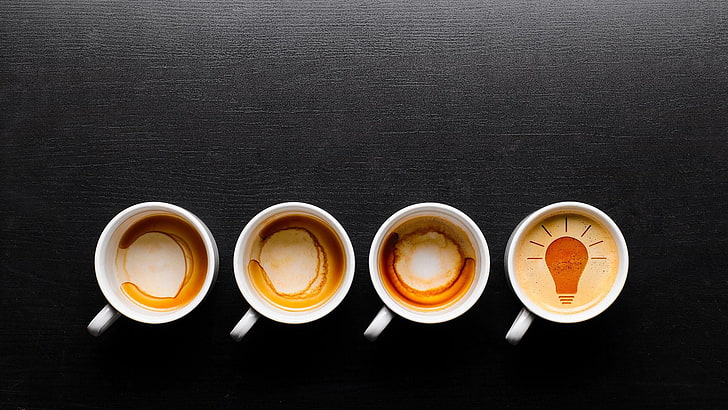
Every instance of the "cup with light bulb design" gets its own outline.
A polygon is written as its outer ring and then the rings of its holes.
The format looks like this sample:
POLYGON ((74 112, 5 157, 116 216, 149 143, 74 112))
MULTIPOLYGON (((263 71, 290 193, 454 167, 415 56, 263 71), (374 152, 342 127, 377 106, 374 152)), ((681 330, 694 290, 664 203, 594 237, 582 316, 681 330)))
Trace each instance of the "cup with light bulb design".
POLYGON ((523 219, 513 232, 506 246, 504 262, 507 278, 512 289, 524 305, 505 337, 513 345, 519 343, 535 317, 561 323, 576 323, 595 317, 607 309, 618 297, 625 283, 628 269, 628 251, 623 235, 614 221, 602 211, 592 206, 578 202, 560 202, 542 208, 523 219))

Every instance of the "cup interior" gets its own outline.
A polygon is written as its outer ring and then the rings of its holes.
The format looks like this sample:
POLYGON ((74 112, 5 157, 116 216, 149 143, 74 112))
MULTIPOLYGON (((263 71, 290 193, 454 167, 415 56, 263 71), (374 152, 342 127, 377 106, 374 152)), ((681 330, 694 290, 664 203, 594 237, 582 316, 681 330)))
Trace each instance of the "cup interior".
POLYGON ((482 294, 489 276, 490 266, 490 257, 487 243, 481 231, 472 219, 457 209, 448 205, 437 203, 421 203, 406 207, 394 214, 382 224, 374 238, 369 252, 369 267, 371 280, 379 296, 388 308, 404 318, 421 323, 438 323, 447 321, 462 315, 475 304, 482 294), (461 229, 467 236, 475 252, 476 260, 476 269, 474 279, 466 292, 458 301, 439 310, 417 310, 401 303, 391 295, 384 285, 379 266, 379 256, 385 240, 397 226, 408 220, 423 216, 430 216, 439 217, 448 221, 461 229))
POLYGON ((504 260, 506 273, 510 287, 527 309, 538 316, 554 322, 565 323, 575 323, 590 319, 598 315, 608 308, 618 297, 625 284, 628 270, 628 253, 626 243, 622 234, 615 222, 602 211, 590 205, 578 202, 560 202, 542 208, 523 219, 514 230, 507 243, 504 260), (529 229, 535 224, 552 216, 570 212, 583 215, 593 219, 602 224, 614 239, 619 257, 616 279, 608 293, 598 303, 583 311, 574 313, 563 314, 547 310, 534 301, 520 288, 516 277, 515 248, 529 229))
POLYGON ((307 323, 318 319, 329 313, 341 303, 347 294, 353 281, 355 266, 354 250, 346 231, 334 217, 322 209, 306 203, 296 202, 288 202, 272 206, 262 211, 249 221, 242 231, 236 244, 233 259, 233 265, 236 281, 241 292, 249 305, 259 313, 271 319, 283 323, 294 324, 307 323), (310 309, 292 310, 286 310, 266 300, 256 289, 248 273, 248 263, 252 258, 253 245, 260 231, 271 221, 289 215, 304 215, 316 218, 331 228, 343 246, 345 262, 342 280, 332 295, 324 302, 310 309))
POLYGON ((190 212, 171 204, 156 202, 149 202, 135 205, 119 213, 107 224, 98 241, 95 256, 95 264, 97 280, 101 289, 109 303, 119 312, 130 318, 141 322, 154 324, 170 322, 184 316, 201 303, 211 288, 217 275, 218 257, 218 250, 212 234, 202 221, 190 212), (130 300, 121 290, 121 281, 117 273, 116 262, 116 257, 120 241, 125 232, 134 224, 145 217, 161 213, 167 213, 181 217, 193 226, 204 242, 207 254, 208 266, 202 288, 192 301, 173 310, 165 311, 157 311, 145 308, 130 300))

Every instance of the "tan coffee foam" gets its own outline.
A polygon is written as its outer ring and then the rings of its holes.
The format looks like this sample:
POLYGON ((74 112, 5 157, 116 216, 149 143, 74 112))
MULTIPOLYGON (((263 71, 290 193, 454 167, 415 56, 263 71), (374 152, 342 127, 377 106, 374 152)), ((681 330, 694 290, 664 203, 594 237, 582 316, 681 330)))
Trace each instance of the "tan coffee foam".
POLYGON ((410 308, 418 310, 440 310, 458 301, 467 291, 474 278, 476 269, 475 251, 466 233, 452 222, 438 216, 418 216, 404 221, 392 228, 383 242, 378 254, 380 275, 387 292, 400 303, 410 308))
POLYGON ((281 296, 294 297, 306 297, 319 292, 326 280, 327 269, 326 254, 314 236, 307 230, 300 228, 288 228, 274 233, 265 241, 261 249, 259 262, 275 292, 281 296))
POLYGON ((116 272, 122 293, 136 304, 150 310, 159 311, 167 311, 177 309, 191 302, 200 292, 204 284, 208 267, 208 256, 204 241, 195 228, 186 220, 176 215, 163 213, 144 216, 128 226, 119 241, 116 256, 116 272))
POLYGON ((149 295, 156 297, 175 297, 184 283, 187 263, 183 250, 173 238, 166 234, 158 232, 151 232, 142 235, 126 249, 122 251, 123 255, 119 260, 121 266, 117 267, 127 282, 133 283, 141 290, 149 295))
POLYGON ((331 227, 323 220, 306 214, 290 213, 277 216, 261 224, 247 253, 248 258, 246 272, 257 293, 272 304, 281 309, 291 311, 301 311, 313 309, 331 298, 343 281, 346 264, 346 257, 343 243, 331 227))
MULTIPOLYGON (((513 246, 516 283, 532 302, 550 312, 561 314, 574 314, 582 312, 599 303, 608 294, 616 280, 619 266, 619 257, 615 240, 604 226, 589 216, 575 213, 562 213, 546 217, 526 228, 519 242, 513 246), (561 237, 568 237, 581 242, 586 250, 588 258, 581 274, 578 278, 575 293, 566 279, 560 279, 562 293, 557 292, 556 280, 549 269, 546 255, 550 245, 561 237)), ((559 261, 550 261, 552 270, 556 272, 559 261)))
POLYGON ((464 259, 457 244, 440 232, 427 231, 422 233, 413 233, 400 238, 395 246, 395 271, 403 283, 414 290, 425 293, 434 291, 443 290, 452 285, 459 275, 464 262, 464 259))

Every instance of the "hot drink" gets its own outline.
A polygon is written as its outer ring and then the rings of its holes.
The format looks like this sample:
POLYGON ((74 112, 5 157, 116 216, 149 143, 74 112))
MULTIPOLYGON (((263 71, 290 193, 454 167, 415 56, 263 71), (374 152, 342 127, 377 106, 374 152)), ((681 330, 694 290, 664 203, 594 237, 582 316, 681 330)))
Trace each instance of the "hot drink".
POLYGON ((603 300, 612 289, 617 279, 619 267, 619 256, 615 239, 606 227, 592 217, 571 211, 549 215, 526 227, 519 241, 513 245, 514 255, 514 274, 517 284, 526 296, 534 303, 549 312, 568 315, 586 311, 603 300))

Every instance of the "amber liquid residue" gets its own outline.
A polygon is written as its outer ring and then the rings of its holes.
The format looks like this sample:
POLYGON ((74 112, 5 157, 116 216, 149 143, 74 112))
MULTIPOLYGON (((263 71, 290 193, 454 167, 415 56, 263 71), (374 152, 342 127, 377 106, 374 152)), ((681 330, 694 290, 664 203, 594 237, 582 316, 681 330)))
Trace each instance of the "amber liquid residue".
POLYGON ((476 265, 475 252, 464 231, 446 220, 438 217, 430 216, 423 216, 406 221, 393 229, 384 240, 379 252, 379 264, 380 276, 387 292, 402 304, 417 310, 440 310, 452 305, 462 298, 468 291, 475 277, 476 271, 476 265), (399 272, 396 266, 401 266, 399 259, 406 257, 404 253, 408 250, 397 246, 405 238, 422 237, 433 235, 440 240, 456 246, 459 257, 459 261, 448 275, 443 274, 442 280, 431 288, 421 287, 419 289, 406 282, 416 276, 411 271, 409 280, 403 272, 399 272))
POLYGON ((258 294, 280 309, 291 311, 304 311, 318 307, 330 299, 336 292, 343 281, 346 267, 346 256, 343 243, 333 229, 324 221, 314 216, 296 213, 282 215, 266 222, 255 237, 247 264, 247 273, 258 294), (299 249, 307 250, 311 256, 308 264, 296 264, 296 260, 302 258, 301 254, 286 254, 299 249), (307 267, 306 272, 286 271, 287 266, 307 267), (295 278, 295 283, 288 283, 288 278, 293 282, 295 278), (301 241, 296 243, 297 237, 301 241), (272 266, 274 262, 279 264, 272 266))
POLYGON ((160 311, 167 311, 177 309, 191 302, 199 293, 203 286, 207 272, 208 256, 203 239, 197 231, 189 222, 178 216, 170 214, 155 214, 143 218, 133 224, 121 237, 117 253, 117 268, 122 281, 120 287, 123 293, 138 305, 151 310, 160 311), (185 259, 185 268, 184 279, 176 295, 169 297, 160 297, 152 295, 146 292, 133 282, 124 280, 123 268, 126 264, 127 250, 143 235, 156 232, 164 234, 171 238, 181 249, 185 259))

